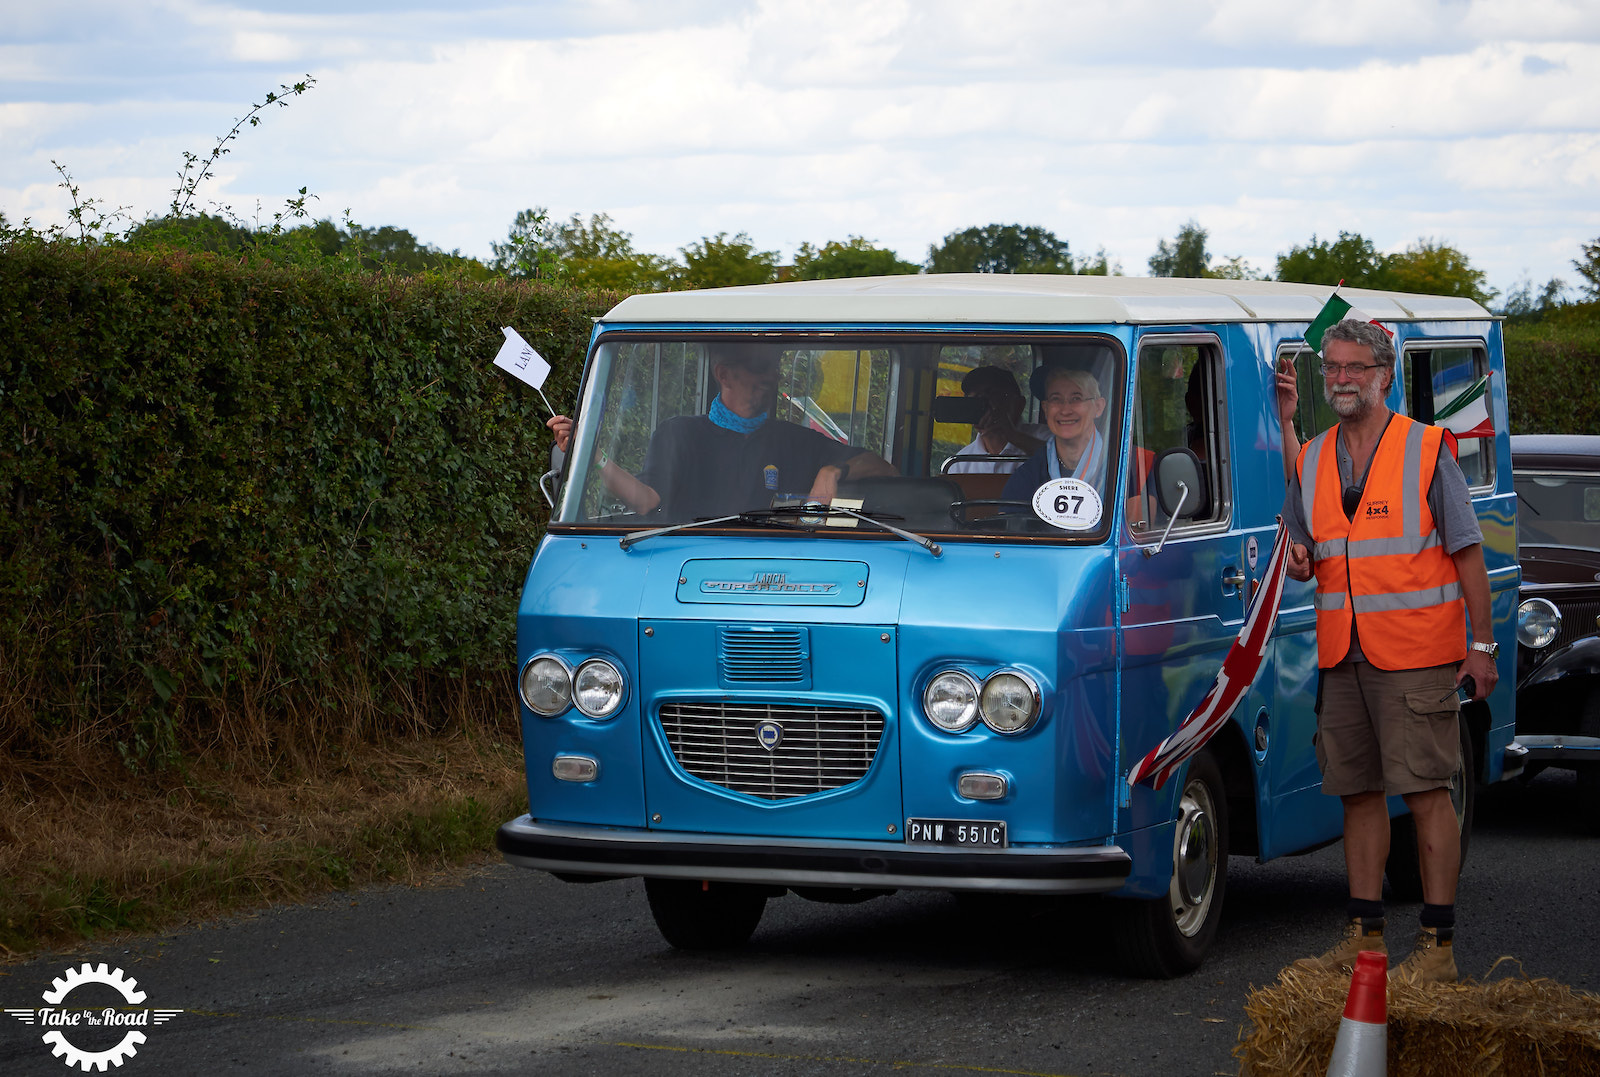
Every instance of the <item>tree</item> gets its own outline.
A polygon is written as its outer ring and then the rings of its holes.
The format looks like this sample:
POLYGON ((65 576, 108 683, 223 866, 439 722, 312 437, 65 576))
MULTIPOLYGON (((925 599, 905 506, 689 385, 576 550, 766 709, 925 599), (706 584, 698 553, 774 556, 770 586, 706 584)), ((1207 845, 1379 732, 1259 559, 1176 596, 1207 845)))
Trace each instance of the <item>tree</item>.
POLYGON ((1348 287, 1371 288, 1389 288, 1384 256, 1377 252, 1372 241, 1359 234, 1341 231, 1335 241, 1319 241, 1315 233, 1306 246, 1292 246, 1288 254, 1278 255, 1276 261, 1276 280, 1334 286, 1342 280, 1348 287))
POLYGON ((615 229, 608 214, 594 213, 586 225, 576 213, 567 222, 547 230, 548 250, 553 255, 555 275, 576 286, 624 291, 658 291, 668 288, 680 268, 672 260, 634 250, 631 233, 615 229))
POLYGON ((778 251, 755 251, 752 239, 743 231, 730 238, 722 232, 681 249, 685 262, 682 280, 691 287, 705 288, 760 284, 775 281, 777 273, 778 251))
POLYGON ((826 279, 918 273, 920 267, 913 263, 902 261, 894 251, 874 246, 871 242, 859 236, 850 236, 845 242, 830 241, 819 249, 803 242, 796 254, 790 278, 800 280, 826 279))
POLYGON ((1600 236, 1593 241, 1581 245, 1582 258, 1572 263, 1584 281, 1580 286, 1591 300, 1600 300, 1600 236))
POLYGON ((1098 250, 1094 256, 1086 257, 1077 263, 1076 272, 1081 275, 1119 276, 1123 275, 1121 264, 1110 262, 1103 246, 1098 250))
POLYGON ((188 216, 150 218, 130 228, 123 239, 131 246, 145 248, 165 246, 222 253, 255 248, 258 237, 250 230, 219 215, 197 214, 188 216))
POLYGON ((1486 306, 1492 301, 1497 292, 1484 286, 1486 274, 1472 267, 1466 255, 1455 248, 1424 237, 1401 253, 1387 256, 1385 260, 1387 287, 1399 291, 1470 298, 1486 306))
POLYGON ((494 257, 489 268, 515 279, 545 279, 553 275, 558 262, 549 242, 550 223, 547 210, 543 207, 533 207, 517 213, 504 244, 490 242, 494 257))
POLYGON ((1510 290, 1499 313, 1508 317, 1540 315, 1563 304, 1563 294, 1566 290, 1566 284, 1559 278, 1551 278, 1535 296, 1531 280, 1525 277, 1522 281, 1510 290))
POLYGON ((1170 243, 1166 240, 1159 241, 1157 251, 1149 260, 1150 275, 1157 277, 1176 277, 1199 278, 1208 276, 1210 256, 1206 249, 1208 232, 1192 220, 1181 227, 1176 238, 1170 243))
POLYGON ((940 244, 930 247, 926 266, 931 273, 1073 273, 1075 268, 1067 241, 1042 228, 1012 224, 991 224, 948 234, 940 244))

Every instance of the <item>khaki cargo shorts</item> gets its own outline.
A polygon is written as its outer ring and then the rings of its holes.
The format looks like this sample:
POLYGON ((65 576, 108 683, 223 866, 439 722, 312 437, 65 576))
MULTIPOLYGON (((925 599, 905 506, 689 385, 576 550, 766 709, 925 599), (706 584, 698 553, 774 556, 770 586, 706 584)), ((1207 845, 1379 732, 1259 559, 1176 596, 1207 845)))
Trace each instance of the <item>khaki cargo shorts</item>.
POLYGON ((1458 667, 1453 664, 1412 670, 1386 671, 1366 662, 1345 662, 1321 671, 1315 756, 1323 775, 1322 793, 1342 796, 1374 791, 1397 795, 1453 787, 1453 776, 1461 761, 1458 722, 1460 703, 1454 686, 1458 667))

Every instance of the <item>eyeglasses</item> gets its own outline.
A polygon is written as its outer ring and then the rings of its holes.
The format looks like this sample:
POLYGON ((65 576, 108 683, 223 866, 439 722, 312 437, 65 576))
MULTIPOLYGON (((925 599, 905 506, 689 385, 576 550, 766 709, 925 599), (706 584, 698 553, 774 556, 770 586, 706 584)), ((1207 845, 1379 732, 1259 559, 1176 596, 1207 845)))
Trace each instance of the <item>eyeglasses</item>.
POLYGON ((1077 394, 1067 397, 1052 394, 1046 398, 1046 403, 1057 404, 1065 404, 1072 407, 1079 407, 1099 397, 1088 397, 1077 394))
POLYGON ((1319 372, 1325 377, 1334 377, 1345 376, 1356 378, 1364 376, 1365 372, 1376 368, 1382 364, 1344 364, 1323 362, 1319 364, 1319 372))

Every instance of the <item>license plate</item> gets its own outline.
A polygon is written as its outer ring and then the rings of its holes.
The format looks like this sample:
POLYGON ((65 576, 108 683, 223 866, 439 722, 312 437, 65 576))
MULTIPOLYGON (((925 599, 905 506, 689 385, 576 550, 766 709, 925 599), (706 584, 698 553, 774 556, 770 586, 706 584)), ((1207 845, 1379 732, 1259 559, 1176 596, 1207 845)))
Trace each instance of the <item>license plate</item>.
POLYGON ((1005 822, 940 819, 914 819, 907 819, 905 834, 906 843, 927 844, 984 848, 1002 848, 1006 846, 1006 826, 1005 822))

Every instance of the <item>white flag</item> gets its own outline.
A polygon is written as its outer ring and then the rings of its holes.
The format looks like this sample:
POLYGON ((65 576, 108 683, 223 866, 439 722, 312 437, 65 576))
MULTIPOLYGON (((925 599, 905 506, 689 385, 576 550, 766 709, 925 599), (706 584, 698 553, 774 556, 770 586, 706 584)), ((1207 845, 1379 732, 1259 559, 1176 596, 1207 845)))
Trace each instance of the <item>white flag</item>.
POLYGON ((505 370, 542 393, 542 386, 550 372, 550 366, 536 350, 530 345, 511 327, 502 327, 506 340, 494 360, 494 365, 505 370))

